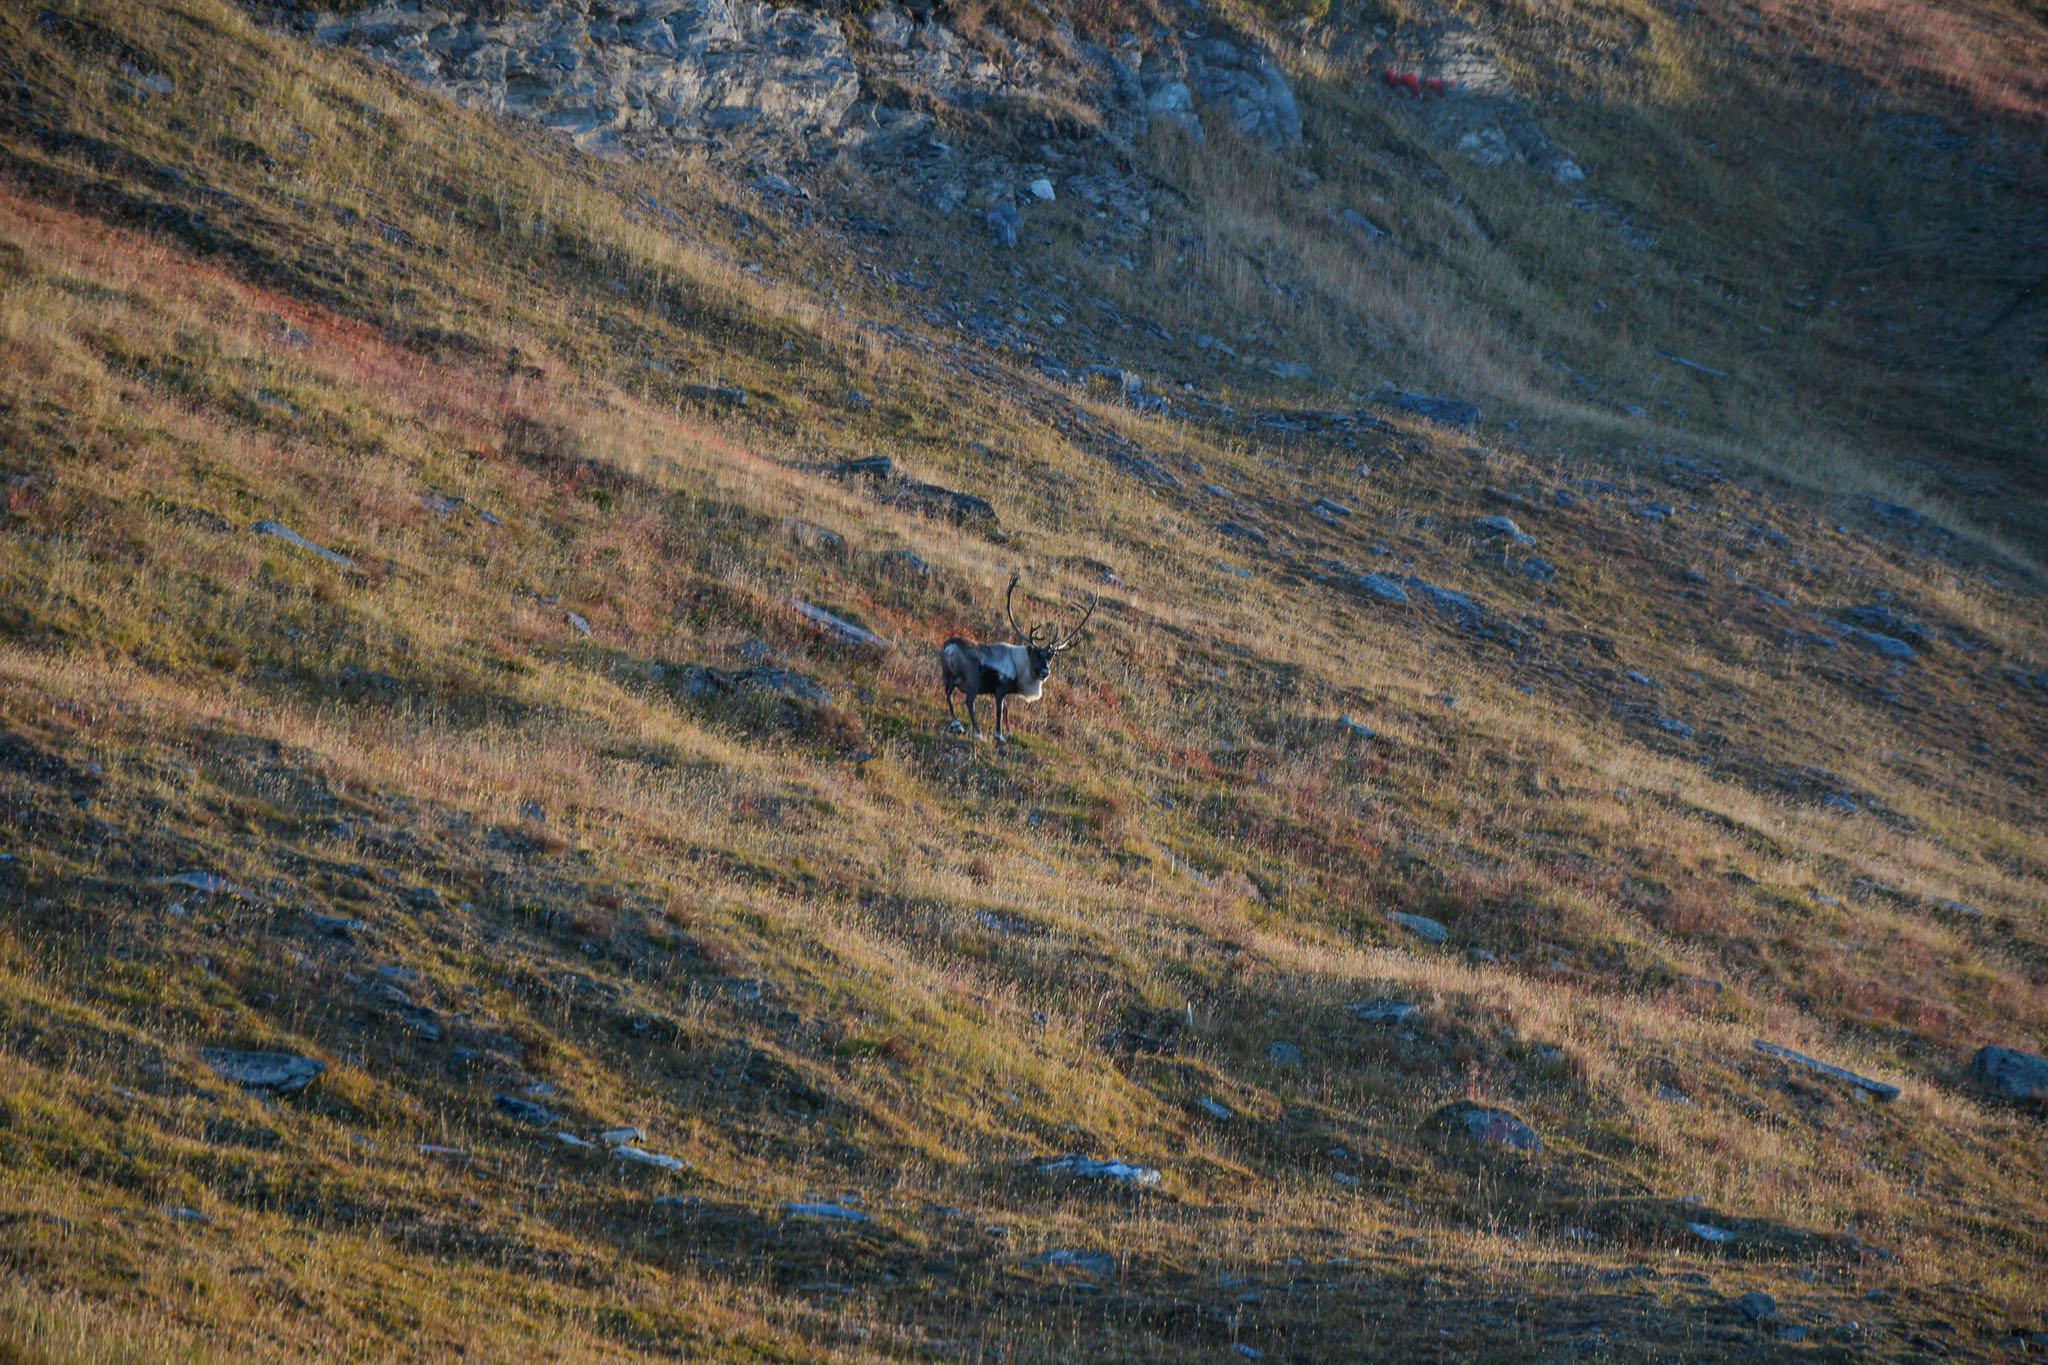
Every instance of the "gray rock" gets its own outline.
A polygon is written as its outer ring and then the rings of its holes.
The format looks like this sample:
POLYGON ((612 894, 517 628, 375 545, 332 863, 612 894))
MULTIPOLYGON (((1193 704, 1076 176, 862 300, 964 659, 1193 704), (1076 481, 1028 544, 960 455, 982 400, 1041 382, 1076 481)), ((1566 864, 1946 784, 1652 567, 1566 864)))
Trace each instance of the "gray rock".
POLYGON ((305 1088, 325 1070, 325 1063, 293 1054, 208 1048, 201 1050, 201 1057, 208 1067, 224 1079, 249 1089, 291 1093, 305 1088))
POLYGON ((1901 1092, 1898 1087, 1882 1082, 1873 1080, 1782 1046, 1759 1039, 1753 1041, 1753 1047, 1757 1050, 1843 1081, 1881 1100, 1896 1099, 1901 1092))
POLYGON ((1338 221, 1348 229, 1369 240, 1375 241, 1387 239, 1387 231, 1367 216, 1354 209, 1346 208, 1337 215, 1338 221))
POLYGON ((1522 563, 1521 572, 1539 582, 1549 583, 1559 575, 1556 567, 1541 557, 1531 556, 1522 563))
POLYGON ((1746 1319, 1754 1323, 1764 1323, 1777 1315, 1777 1302, 1771 1295, 1757 1291, 1750 1291, 1743 1294, 1736 1302, 1736 1309, 1746 1319))
POLYGON ((779 9, 749 0, 638 0, 598 5, 466 5, 389 0, 315 20, 315 40, 358 49, 462 103, 532 119, 594 149, 676 149, 684 146, 777 144, 802 149, 813 135, 840 132, 860 93, 860 78, 837 20, 801 7, 779 9))
POLYGON ((1029 193, 1036 199, 1042 201, 1053 201, 1057 195, 1051 181, 1043 177, 1032 180, 1026 187, 1029 193))
POLYGON ((1420 1005, 1390 997, 1382 996, 1374 999, 1345 1006, 1346 1011, 1362 1022, 1378 1024, 1402 1023, 1421 1015, 1420 1005))
POLYGON ((1076 1270, 1094 1277, 1107 1278, 1115 1274, 1116 1260, 1112 1253, 1070 1248, 1054 1248, 1046 1251, 1031 1259, 1030 1264, 1034 1265, 1076 1270))
POLYGON ((1528 535, 1508 516, 1493 515, 1477 519, 1475 524, 1482 535, 1490 539, 1505 538, 1522 545, 1534 544, 1533 538, 1528 535))
POLYGON ((986 223, 991 236, 998 245, 1006 249, 1015 249, 1018 244, 1018 236, 1021 225, 1021 216, 1014 204, 1005 201, 987 214, 986 223))
POLYGON ((1868 630, 1919 643, 1924 646, 1938 643, 1938 632, 1915 618, 1898 612, 1882 602, 1843 607, 1836 613, 1842 620, 1868 630))
POLYGON ((1185 82, 1175 79, 1160 79, 1153 82, 1146 92, 1145 105, 1147 117, 1176 124, 1198 145, 1204 140, 1204 130, 1195 108, 1193 92, 1185 82))
POLYGON ((1688 1222, 1688 1228, 1696 1236, 1711 1243, 1722 1244, 1733 1242, 1738 1239, 1736 1233, 1711 1224, 1696 1222, 1688 1222))
MULTIPOLYGON (((1302 145, 1302 122, 1299 108, 1284 72, 1263 54, 1219 38, 1193 40, 1186 46, 1187 84, 1195 98, 1217 110, 1248 137, 1271 150, 1302 145)), ((1146 101, 1159 97, 1167 87, 1162 83, 1146 101)))
POLYGON ((565 609, 565 618, 568 624, 582 637, 589 638, 592 634, 592 630, 586 618, 574 611, 565 609))
POLYGON ((831 472, 840 476, 856 475, 886 481, 892 473, 892 461, 889 455, 877 455, 841 461, 832 466, 831 472))
POLYGON ((1464 629, 1477 631, 1484 625, 1485 615, 1484 608, 1469 595, 1437 586, 1417 576, 1409 575, 1405 580, 1407 586, 1414 590, 1441 614, 1451 618, 1464 629))
POLYGON ((913 19, 901 6, 891 3, 883 3, 863 16, 871 37, 878 45, 889 48, 903 48, 908 46, 913 32, 913 19))
POLYGON ((1389 603, 1404 604, 1410 601, 1408 592, 1399 582, 1383 574, 1373 573, 1360 576, 1356 581, 1359 586, 1381 600, 1389 603))
POLYGON ((1311 505, 1313 509, 1329 517, 1348 517, 1353 514, 1351 508, 1326 496, 1317 498, 1311 505))
POLYGON ((1207 1096, 1198 1098, 1193 1102, 1197 1107, 1214 1118, 1220 1120, 1228 1120, 1231 1116, 1231 1111, 1224 1105, 1212 1098, 1207 1096))
POLYGON ((875 633, 823 610, 796 599, 792 604, 798 614, 821 626, 844 642, 883 649, 889 648, 889 642, 875 633))
POLYGON ((210 895, 228 895, 247 900, 256 900, 254 894, 241 886, 215 874, 201 870, 190 870, 153 879, 154 884, 175 886, 198 891, 210 895))
POLYGON ((1447 940, 1449 932, 1445 926, 1431 918, 1402 912, 1394 912, 1391 916, 1395 923, 1430 942, 1440 944, 1447 940))
POLYGON ((648 1166, 664 1170, 675 1171, 689 1168, 690 1164, 687 1160, 670 1155, 646 1150, 632 1144, 623 1144, 610 1148, 610 1155, 614 1158, 631 1164, 648 1166))
POLYGON ((838 1202, 824 1202, 796 1201, 783 1204, 782 1209, 791 1217, 819 1221, 864 1222, 870 1221, 869 1214, 838 1202))
POLYGON ((1339 724, 1360 738, 1369 739, 1379 738, 1378 732, 1346 715, 1339 717, 1339 724))
POLYGON ((1432 1122, 1477 1143, 1531 1154, 1540 1153, 1543 1143, 1541 1136, 1525 1121, 1508 1111, 1480 1105, 1470 1101, 1459 1101, 1444 1106, 1433 1114, 1432 1122))
POLYGON ((1972 1059, 1971 1071, 1996 1094, 2013 1099, 2048 1099, 2048 1057, 1999 1046, 1987 1046, 1979 1049, 1972 1059))
POLYGON ((1039 1171, 1048 1175, 1062 1175, 1091 1180, 1106 1180, 1116 1183, 1140 1186, 1156 1186, 1162 1179, 1160 1171, 1113 1159, 1100 1160, 1069 1153, 1043 1159, 1037 1163, 1039 1171))
POLYGON ((1855 644, 1888 658, 1900 661, 1910 661, 1919 657, 1916 649, 1905 641, 1885 634, 1840 623, 1836 623, 1839 630, 1855 644))
POLYGON ((771 666, 761 666, 741 670, 731 675, 732 685, 771 693, 815 704, 823 704, 832 700, 830 691, 814 679, 793 670, 771 666))
POLYGON ((493 1103, 496 1108, 517 1121, 538 1126, 551 1125, 560 1121, 559 1116, 553 1111, 533 1101, 509 1094, 500 1093, 493 1096, 493 1103))
POLYGON ((617 1126, 600 1131, 597 1135, 598 1140, 609 1147, 636 1145, 644 1140, 645 1134, 639 1128, 628 1126, 617 1126))
POLYGON ((171 79, 161 74, 143 72, 131 63, 123 62, 118 68, 131 84, 131 89, 161 96, 169 96, 174 92, 175 86, 171 79))
POLYGON ((1284 1040, 1276 1040, 1268 1045, 1265 1051, 1266 1058, 1277 1065, 1288 1066, 1299 1065, 1302 1056, 1297 1045, 1284 1040))
POLYGON ((256 534, 273 536, 313 553, 344 568, 353 570, 357 567, 351 558, 314 543, 287 527, 273 520, 261 519, 251 524, 250 530, 256 534))
POLYGON ((1481 418, 1481 411, 1477 405, 1461 400, 1397 390, 1380 400, 1388 405, 1442 424, 1465 430, 1474 429, 1481 418))

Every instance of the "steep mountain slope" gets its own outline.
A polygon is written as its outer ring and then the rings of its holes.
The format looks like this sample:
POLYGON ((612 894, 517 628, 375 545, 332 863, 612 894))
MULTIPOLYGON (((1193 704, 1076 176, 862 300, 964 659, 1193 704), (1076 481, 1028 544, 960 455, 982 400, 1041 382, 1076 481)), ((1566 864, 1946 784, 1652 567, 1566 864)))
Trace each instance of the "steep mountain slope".
MULTIPOLYGON (((1886 462, 1802 466, 1673 413, 1603 417, 1528 346, 1562 327, 1563 306, 1500 307, 1536 280, 1566 300, 1629 277, 1626 194, 1670 193, 1601 154, 1601 110, 1553 120, 1600 199, 1590 215, 1524 166, 1405 161, 1433 143, 1281 30, 1314 170, 1168 121, 1132 138, 1118 184, 1029 209, 1017 256, 856 152, 765 185, 753 167, 588 156, 548 130, 437 100, 400 74, 204 0, 1 11, 0 200, 0 973, 0 1338, 14 1358, 1020 1358, 1704 1357, 1790 1350, 1896 1359, 2003 1353, 2046 1327, 2040 1111, 1992 1094, 1970 1063, 1979 1046, 2048 1043, 2048 862, 2039 759, 2048 735, 2048 617, 2030 561, 2040 509, 1993 416, 1943 416, 1946 378, 1899 399, 1914 422, 1972 424, 2015 529, 1989 538, 1982 509, 1863 499, 1900 486, 1886 462), (1013 568, 1036 621, 1097 593, 1088 634, 1002 749, 946 733, 932 651, 950 633, 993 637, 1013 568), (1350 277, 1318 212, 1347 206, 1414 235, 1350 277), (1331 391, 1484 393, 1473 430, 1331 391), (321 1063, 252 1088, 245 1052, 321 1063), (1258 254, 1358 292, 1321 304, 1258 254), (1757 1043, 1849 1068, 1858 1085, 1757 1043)), ((1632 328, 1695 315, 1668 264, 1588 344, 1695 387, 1632 328)), ((1800 361, 1868 381, 1871 362, 1819 321, 1800 361)), ((1046 149, 994 151, 1025 114, 965 128, 1013 171, 1046 149)), ((1769 417, 1814 432, 1858 400, 1834 395, 1769 417)))

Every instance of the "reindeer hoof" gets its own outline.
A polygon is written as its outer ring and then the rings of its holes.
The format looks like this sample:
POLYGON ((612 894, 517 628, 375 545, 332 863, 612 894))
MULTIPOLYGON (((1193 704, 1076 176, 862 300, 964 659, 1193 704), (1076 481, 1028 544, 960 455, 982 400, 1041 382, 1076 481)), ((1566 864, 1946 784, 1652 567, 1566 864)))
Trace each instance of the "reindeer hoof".
POLYGON ((949 732, 956 734, 960 734, 965 733, 967 727, 962 723, 955 720, 949 723, 949 732))
POLYGON ((998 745, 1002 745, 1008 743, 1008 737, 999 731, 994 737, 994 742, 998 745))

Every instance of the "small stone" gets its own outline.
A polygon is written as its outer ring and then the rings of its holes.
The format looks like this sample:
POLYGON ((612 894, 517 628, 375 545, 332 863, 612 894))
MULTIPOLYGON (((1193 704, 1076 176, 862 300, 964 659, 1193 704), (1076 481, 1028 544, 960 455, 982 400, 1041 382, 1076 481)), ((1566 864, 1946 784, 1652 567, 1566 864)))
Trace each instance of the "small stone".
POLYGON ((1143 1186, 1159 1185, 1162 1177, 1160 1171, 1113 1159, 1099 1160, 1076 1154, 1063 1154, 1041 1160, 1038 1164, 1040 1171, 1049 1175, 1067 1175, 1089 1180, 1107 1180, 1119 1183, 1143 1186))
POLYGON ((1381 600, 1392 604, 1405 604, 1410 600, 1408 592, 1399 582, 1385 575, 1374 573, 1360 576, 1357 580, 1359 586, 1381 600))
POLYGON ((1026 189, 1039 201, 1050 201, 1055 199, 1055 188, 1049 180, 1041 177, 1030 182, 1026 189))
POLYGON ((1444 943, 1449 935, 1448 929, 1440 923, 1428 917, 1395 911, 1390 917, 1400 926, 1432 943, 1444 943))
POLYGON ((817 624, 847 643, 887 649, 888 641, 875 633, 824 610, 796 599, 792 604, 798 614, 817 624))
POLYGON ((1282 1040, 1276 1040, 1268 1045, 1265 1051, 1266 1058, 1277 1065, 1288 1066, 1299 1065, 1301 1058, 1300 1050, 1296 1044, 1282 1040))
POLYGON ((1207 1096, 1198 1098, 1194 1102, 1196 1106, 1212 1117, 1222 1121, 1231 1118, 1231 1111, 1224 1105, 1212 1098, 1207 1096))
POLYGON ((1777 1313, 1777 1302, 1771 1295, 1757 1291, 1751 1291, 1742 1295, 1736 1302, 1736 1307, 1743 1317, 1754 1323, 1762 1323, 1775 1317, 1777 1313))
POLYGON ((1378 732, 1346 715, 1339 718, 1339 724, 1362 739, 1373 739, 1378 738, 1378 732))
POLYGON ((1432 1122, 1464 1135, 1471 1141, 1531 1154, 1541 1153, 1543 1143, 1541 1136, 1525 1121, 1511 1112, 1466 1101, 1460 1101, 1441 1107, 1432 1117, 1432 1122))
POLYGON ((517 1121, 538 1126, 544 1126, 559 1122, 559 1116, 543 1105, 510 1094, 500 1093, 493 1096, 493 1102, 496 1108, 517 1121))
POLYGON ((1361 1022, 1378 1024, 1404 1023, 1421 1014, 1420 1005, 1390 997, 1382 996, 1374 999, 1345 1006, 1346 1011, 1361 1022))
POLYGON ((1525 545, 1533 543, 1533 538, 1529 536, 1509 517, 1498 515, 1493 515, 1477 519, 1475 524, 1482 534, 1493 539, 1506 538, 1516 543, 1525 545))
POLYGON ((592 631, 587 619, 574 611, 565 609, 565 617, 568 624, 581 636, 587 638, 591 637, 592 631))
POLYGON ((687 1169, 690 1163, 683 1159, 666 1154, 649 1151, 629 1144, 612 1147, 611 1154, 614 1158, 671 1171, 687 1169))
POLYGON ((1115 1257, 1109 1252, 1056 1247, 1033 1257, 1029 1264, 1075 1270, 1094 1277, 1105 1278, 1114 1274, 1116 1266, 1115 1257))
POLYGON ((599 1141, 610 1147, 635 1145, 644 1140, 645 1134, 639 1128, 627 1126, 617 1126, 600 1131, 597 1135, 599 1141))
POLYGON ((287 527, 273 520, 261 519, 251 524, 250 530, 256 534, 276 537, 300 548, 307 550, 340 566, 352 570, 356 568, 354 561, 344 555, 314 543, 287 527))
POLYGON ((1697 1222, 1689 1222, 1687 1226, 1694 1235, 1709 1242, 1720 1244, 1737 1241, 1737 1234, 1714 1225, 1697 1222))
POLYGON ((1498 965, 1498 958, 1490 952, 1482 948, 1475 947, 1468 949, 1467 958, 1476 964, 1489 965, 1498 965))
POLYGON ((837 1202, 812 1202, 799 1201, 786 1203, 782 1207, 785 1213, 793 1217, 820 1221, 868 1222, 870 1216, 862 1211, 837 1202))
POLYGON ((210 872, 191 870, 154 879, 155 884, 177 886, 212 895, 224 894, 247 900, 257 899, 253 893, 228 880, 210 872))
POLYGON ((324 1062, 287 1053, 241 1051, 209 1048, 201 1050, 201 1057, 208 1066, 224 1079, 249 1089, 290 1093, 304 1088, 326 1069, 324 1062))

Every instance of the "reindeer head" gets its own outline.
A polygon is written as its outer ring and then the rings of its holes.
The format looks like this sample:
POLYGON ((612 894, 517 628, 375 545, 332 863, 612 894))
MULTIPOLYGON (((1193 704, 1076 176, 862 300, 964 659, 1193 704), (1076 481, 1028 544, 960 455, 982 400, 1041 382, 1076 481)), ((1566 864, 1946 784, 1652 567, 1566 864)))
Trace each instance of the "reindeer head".
POLYGON ((1014 633, 1023 640, 1032 675, 1029 681, 1029 691, 1034 697, 1050 673, 1053 656, 1072 648, 1096 606, 1096 596, 1091 592, 1088 604, 1073 628, 1055 639, 1051 623, 1036 626, 1027 631, 1016 622, 1012 605, 1014 591, 1019 581, 1019 575, 1013 573, 1005 601, 1006 614, 1014 633))

